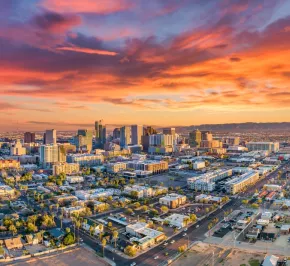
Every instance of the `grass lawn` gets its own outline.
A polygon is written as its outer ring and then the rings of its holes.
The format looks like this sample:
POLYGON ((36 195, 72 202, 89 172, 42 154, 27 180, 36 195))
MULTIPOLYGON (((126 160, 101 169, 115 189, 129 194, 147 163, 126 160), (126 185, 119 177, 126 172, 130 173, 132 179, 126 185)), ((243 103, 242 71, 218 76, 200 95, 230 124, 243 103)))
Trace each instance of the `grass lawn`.
POLYGON ((250 259, 248 262, 250 266, 260 266, 260 264, 259 260, 255 259, 250 259))

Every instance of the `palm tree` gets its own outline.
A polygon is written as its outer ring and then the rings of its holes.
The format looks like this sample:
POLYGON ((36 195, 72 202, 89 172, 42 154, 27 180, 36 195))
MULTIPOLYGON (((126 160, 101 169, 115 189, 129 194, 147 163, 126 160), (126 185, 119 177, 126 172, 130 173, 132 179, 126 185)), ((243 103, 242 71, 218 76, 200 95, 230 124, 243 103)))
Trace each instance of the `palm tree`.
POLYGON ((116 247, 116 242, 118 238, 119 233, 117 232, 119 231, 113 231, 113 238, 115 241, 115 249, 116 247))
POLYGON ((77 218, 75 225, 77 227, 78 231, 78 245, 79 243, 79 230, 81 225, 81 221, 78 219, 77 218))
POLYGON ((104 238, 101 243, 103 250, 103 258, 104 256, 104 250, 107 243, 106 239, 104 238))

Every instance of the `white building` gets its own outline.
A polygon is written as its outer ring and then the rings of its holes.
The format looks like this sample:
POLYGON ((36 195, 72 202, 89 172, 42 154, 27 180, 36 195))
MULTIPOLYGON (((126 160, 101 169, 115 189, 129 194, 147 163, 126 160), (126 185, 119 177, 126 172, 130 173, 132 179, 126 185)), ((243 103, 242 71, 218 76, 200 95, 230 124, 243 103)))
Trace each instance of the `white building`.
POLYGON ((121 193, 122 192, 118 189, 111 189, 113 188, 108 189, 100 188, 96 188, 98 189, 84 190, 79 190, 75 191, 75 195, 78 199, 83 200, 96 199, 102 197, 106 197, 116 195, 120 195, 121 193))
POLYGON ((266 184, 262 187, 266 190, 269 191, 275 191, 277 192, 282 191, 282 186, 274 184, 266 184))
POLYGON ((77 163, 81 166, 92 166, 99 165, 103 163, 104 159, 103 155, 99 154, 90 154, 86 153, 88 154, 71 154, 67 155, 67 162, 70 163, 77 163))
POLYGON ((165 234, 162 232, 149 228, 149 226, 147 223, 139 222, 138 223, 132 224, 126 226, 126 233, 128 233, 132 236, 134 236, 129 240, 132 242, 136 242, 141 249, 144 249, 157 243, 165 239, 165 234))
POLYGON ((135 185, 128 185, 124 187, 124 189, 123 193, 128 195, 132 195, 132 192, 136 193, 137 197, 140 198, 145 198, 152 197, 153 195, 153 189, 150 187, 135 185))
POLYGON ((14 144, 13 143, 10 149, 10 154, 11 156, 15 155, 17 156, 26 155, 26 148, 23 147, 19 139, 17 140, 16 141, 14 144))
POLYGON ((205 162, 203 161, 196 161, 198 162, 194 162, 193 165, 193 169, 197 170, 205 168, 205 162))
POLYGON ((84 180, 83 176, 66 176, 66 181, 69 181, 67 182, 71 184, 75 183, 79 183, 84 182, 84 180))
POLYGON ((189 188, 201 191, 213 191, 215 188, 215 182, 223 179, 232 175, 232 169, 228 169, 224 170, 225 169, 221 169, 213 172, 206 173, 198 177, 188 178, 187 181, 189 188))
POLYGON ((149 136, 149 146, 158 146, 162 147, 169 146, 173 146, 174 142, 174 137, 173 135, 159 134, 154 134, 149 136))
POLYGON ((259 179, 259 172, 257 171, 250 171, 225 183, 225 187, 227 192, 231 194, 235 194, 239 192, 248 186, 251 185, 255 184, 259 179))
POLYGON ((0 197, 12 197, 16 194, 15 193, 14 189, 7 185, 0 185, 0 197))
POLYGON ((171 215, 165 219, 165 220, 169 222, 170 225, 177 227, 182 227, 180 228, 187 226, 187 225, 189 222, 190 217, 188 216, 183 215, 181 214, 177 214, 175 213, 171 215))
POLYGON ((54 144, 49 144, 45 145, 41 145, 40 148, 40 163, 44 164, 44 165, 56 163, 61 162, 65 162, 66 158, 65 152, 61 147, 60 145, 54 144))
POLYGON ((252 151, 265 150, 271 152, 278 152, 279 150, 279 142, 248 142, 246 145, 249 150, 252 151))

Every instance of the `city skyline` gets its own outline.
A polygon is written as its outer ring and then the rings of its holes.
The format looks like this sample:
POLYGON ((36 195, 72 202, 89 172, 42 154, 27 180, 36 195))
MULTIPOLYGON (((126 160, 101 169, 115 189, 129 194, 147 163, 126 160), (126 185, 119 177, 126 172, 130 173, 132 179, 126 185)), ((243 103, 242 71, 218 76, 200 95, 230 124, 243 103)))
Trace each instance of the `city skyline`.
POLYGON ((29 0, 25 1, 1 1, 0 6, 0 41, 1 49, 0 98, 1 114, 0 131, 13 130, 43 130, 47 128, 55 128, 59 130, 73 130, 93 123, 97 117, 102 117, 107 124, 175 126, 240 122, 290 122, 289 63, 285 59, 289 57, 290 31, 289 1, 201 1, 175 0, 165 1, 157 0, 149 2, 126 0, 115 1, 107 0, 98 5, 96 1, 86 0, 80 5, 77 0, 64 1, 48 0, 29 0))

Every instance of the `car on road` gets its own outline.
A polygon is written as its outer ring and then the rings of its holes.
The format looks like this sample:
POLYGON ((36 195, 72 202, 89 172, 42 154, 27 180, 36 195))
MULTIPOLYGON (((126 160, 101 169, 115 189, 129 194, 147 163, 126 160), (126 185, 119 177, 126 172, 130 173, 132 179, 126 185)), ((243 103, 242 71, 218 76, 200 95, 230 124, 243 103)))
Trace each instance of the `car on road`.
POLYGON ((155 255, 154 260, 156 260, 160 257, 158 256, 156 256, 155 255))
POLYGON ((183 237, 187 236, 187 233, 185 233, 184 232, 183 237))
POLYGON ((181 227, 177 227, 178 230, 181 230, 181 227))
POLYGON ((166 242, 162 245, 167 246, 168 244, 168 242, 166 242))
POLYGON ((199 228, 199 225, 196 225, 196 228, 199 228))
POLYGON ((134 262, 129 265, 131 266, 136 266, 136 262, 134 262))
POLYGON ((175 240, 173 240, 170 242, 171 244, 175 243, 175 240))
POLYGON ((185 233, 187 230, 187 228, 185 228, 184 231, 185 233))

